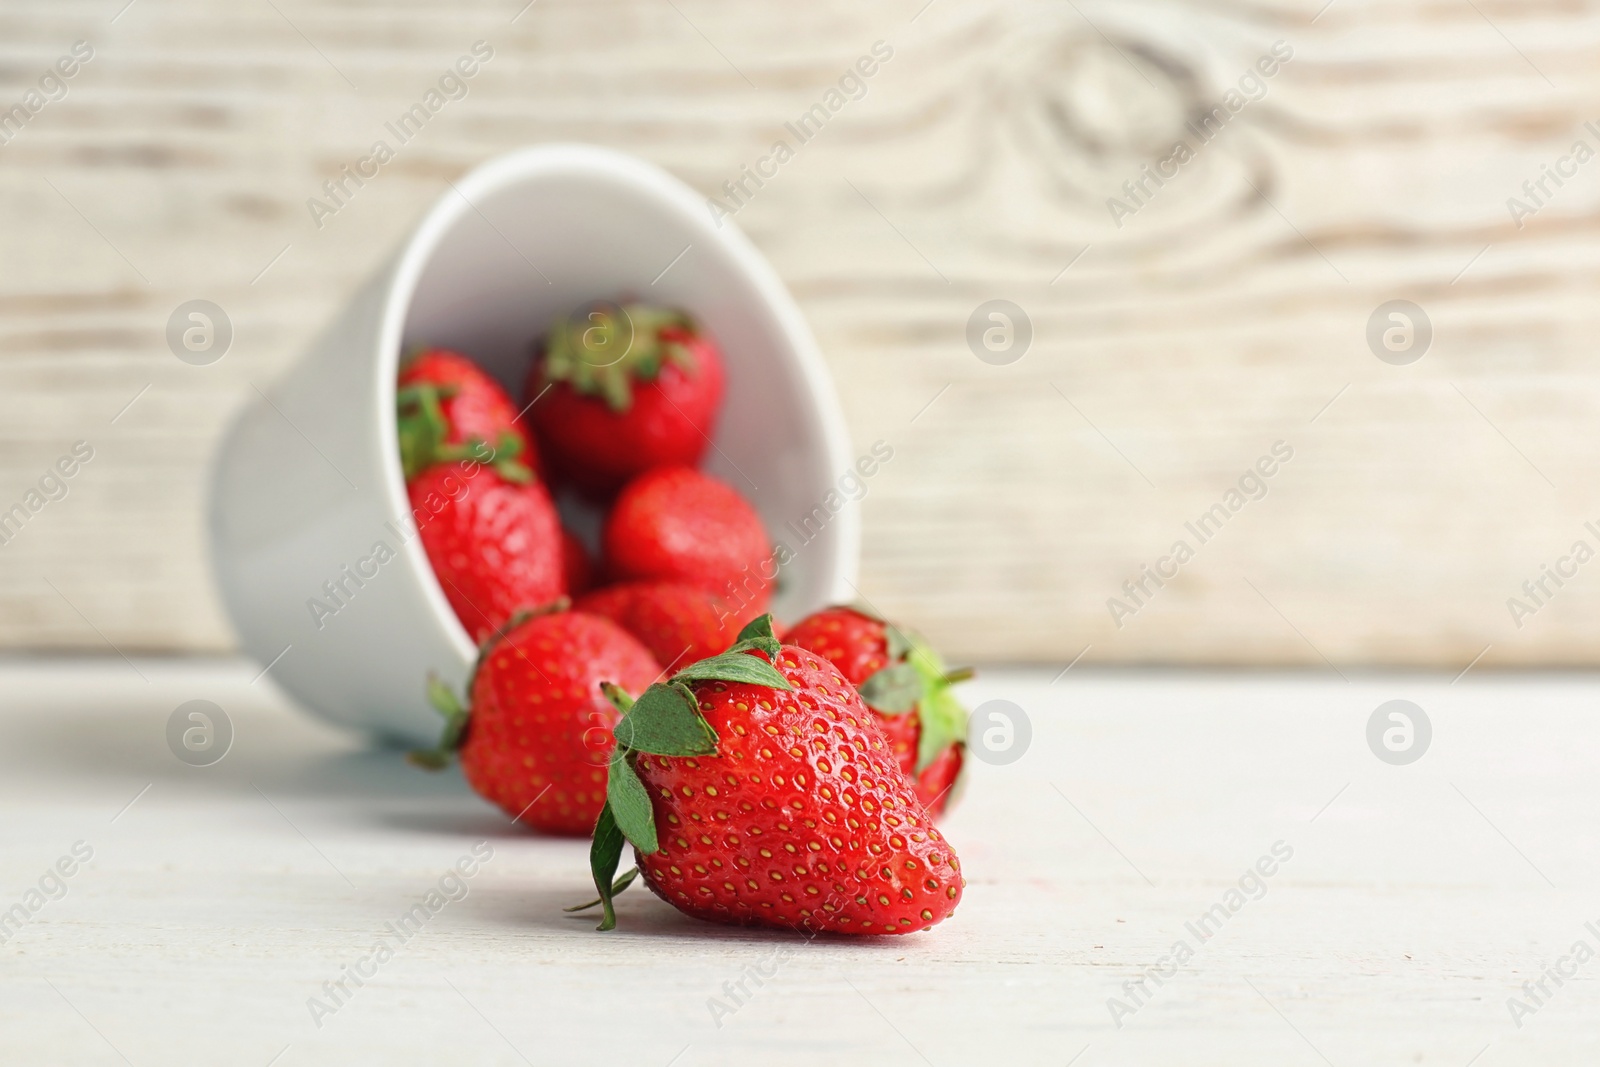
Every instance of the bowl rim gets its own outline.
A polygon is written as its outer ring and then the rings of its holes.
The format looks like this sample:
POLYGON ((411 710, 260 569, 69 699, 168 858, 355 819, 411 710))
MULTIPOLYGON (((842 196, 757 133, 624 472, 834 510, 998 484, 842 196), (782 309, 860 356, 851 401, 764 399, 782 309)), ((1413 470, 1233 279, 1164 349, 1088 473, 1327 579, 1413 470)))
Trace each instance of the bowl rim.
MULTIPOLYGON (((773 268, 730 218, 713 221, 702 197, 684 182, 651 162, 616 149, 582 143, 558 142, 521 148, 487 160, 450 185, 414 229, 399 254, 386 286, 378 333, 378 385, 375 396, 385 510, 410 522, 411 508, 399 454, 395 398, 404 328, 421 276, 443 240, 488 195, 517 184, 547 176, 593 175, 606 178, 611 188, 640 198, 665 214, 675 215, 708 240, 718 242, 750 281, 788 341, 820 428, 830 470, 839 471, 851 466, 848 432, 828 368, 800 309, 773 268)), ((473 662, 479 650, 451 606, 418 537, 409 537, 400 548, 420 576, 423 593, 448 638, 464 660, 473 662)), ((858 508, 851 503, 835 516, 840 544, 835 581, 854 585, 859 558, 860 524, 858 508)))

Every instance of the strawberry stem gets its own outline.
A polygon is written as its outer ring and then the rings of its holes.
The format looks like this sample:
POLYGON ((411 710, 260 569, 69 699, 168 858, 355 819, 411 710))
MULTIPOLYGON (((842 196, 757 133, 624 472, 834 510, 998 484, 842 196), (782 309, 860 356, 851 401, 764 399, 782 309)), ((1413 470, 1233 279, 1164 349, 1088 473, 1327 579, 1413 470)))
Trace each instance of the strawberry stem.
MULTIPOLYGON (((639 874, 639 869, 635 866, 616 879, 611 888, 611 894, 613 898, 628 888, 639 874)), ((581 912, 602 904, 604 898, 598 897, 588 902, 563 908, 564 913, 574 913, 581 912)))
POLYGON ((446 684, 435 674, 430 672, 427 681, 428 702, 446 719, 438 744, 432 749, 413 750, 407 754, 407 760, 413 765, 423 769, 437 771, 447 766, 452 755, 459 749, 469 721, 469 711, 446 684))
POLYGON ((600 302, 551 325, 545 338, 542 357, 545 381, 565 381, 578 394, 601 399, 613 413, 623 414, 632 406, 632 384, 655 382, 666 362, 671 362, 693 375, 699 368, 683 342, 697 333, 693 320, 684 312, 638 304, 622 306, 600 302))

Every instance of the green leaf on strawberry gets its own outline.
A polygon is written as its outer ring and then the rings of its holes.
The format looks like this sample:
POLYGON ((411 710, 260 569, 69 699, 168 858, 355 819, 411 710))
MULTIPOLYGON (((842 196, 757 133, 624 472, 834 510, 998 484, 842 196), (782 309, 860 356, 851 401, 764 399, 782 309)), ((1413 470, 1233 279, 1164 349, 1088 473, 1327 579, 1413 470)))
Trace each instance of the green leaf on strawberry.
POLYGON ((692 692, 681 684, 653 684, 631 706, 613 731, 619 748, 660 755, 677 756, 709 755, 715 753, 717 736, 699 713, 692 692))
POLYGON ((603 398, 610 410, 621 414, 632 406, 632 384, 654 382, 667 362, 672 362, 691 375, 699 370, 692 354, 676 337, 696 333, 695 322, 685 313, 677 310, 634 304, 620 307, 602 303, 554 324, 548 332, 544 355, 544 373, 548 380, 567 382, 578 394, 603 398))
POLYGON ((867 678, 859 688, 860 695, 872 708, 885 715, 895 715, 907 713, 916 708, 924 693, 924 674, 912 664, 904 662, 894 662, 884 667, 867 678))
POLYGON ((690 665, 674 675, 674 682, 703 681, 722 681, 761 685, 785 691, 792 689, 787 682, 768 661, 752 656, 745 655, 743 651, 731 651, 690 665))
POLYGON ((943 660, 922 637, 886 623, 884 633, 890 662, 867 678, 858 688, 862 698, 878 713, 887 716, 902 715, 916 709, 920 724, 914 773, 920 774, 953 745, 966 745, 969 713, 950 690, 952 685, 973 677, 972 669, 948 670, 943 660))
POLYGON ((966 708, 952 694, 947 683, 940 682, 931 692, 919 701, 918 708, 921 728, 918 743, 916 770, 919 774, 936 760, 951 745, 967 743, 968 715, 966 708))
MULTIPOLYGON (((603 910, 603 919, 597 929, 603 931, 612 930, 617 923, 612 899, 621 889, 616 888, 613 881, 623 848, 624 838, 608 802, 602 809, 594 830, 590 853, 591 871, 603 910)), ((593 904, 579 906, 572 910, 581 910, 593 904)))
POLYGON ((396 393, 397 429, 404 477, 408 483, 429 467, 439 463, 466 462, 488 465, 508 481, 526 485, 533 481, 533 471, 520 459, 524 443, 514 432, 504 431, 493 445, 479 437, 470 437, 458 443, 449 443, 450 424, 444 413, 441 401, 457 393, 454 386, 420 383, 401 387, 396 393))
POLYGON ((903 664, 915 672, 920 679, 921 693, 916 702, 920 723, 920 731, 915 772, 919 774, 936 760, 950 745, 966 745, 968 730, 968 712, 950 690, 952 685, 972 677, 973 672, 968 667, 949 672, 941 657, 917 634, 909 638, 910 647, 903 664))
POLYGON ((609 767, 607 791, 607 805, 621 833, 643 853, 649 854, 659 851, 659 847, 650 798, 632 765, 633 753, 619 747, 609 767))
POLYGON ((454 392, 453 387, 443 387, 431 384, 419 384, 398 389, 396 394, 397 428, 404 476, 408 482, 435 461, 433 457, 448 435, 448 424, 439 401, 454 392))
POLYGON ((737 636, 735 645, 730 648, 730 652, 750 650, 752 649, 762 651, 770 658, 776 656, 782 645, 775 637, 773 627, 773 618, 771 614, 763 614, 745 625, 737 636))

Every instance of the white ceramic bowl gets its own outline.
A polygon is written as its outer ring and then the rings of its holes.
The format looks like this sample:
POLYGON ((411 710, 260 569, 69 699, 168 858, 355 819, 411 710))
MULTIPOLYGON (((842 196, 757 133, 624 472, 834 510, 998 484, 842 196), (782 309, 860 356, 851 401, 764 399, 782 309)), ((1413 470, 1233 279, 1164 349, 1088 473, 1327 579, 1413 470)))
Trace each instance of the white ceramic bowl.
POLYGON ((423 697, 430 669, 459 690, 477 650, 447 603, 414 531, 397 451, 394 398, 399 353, 417 344, 448 346, 474 356, 520 397, 533 340, 550 321, 596 299, 634 298, 686 308, 716 337, 726 357, 728 388, 706 469, 743 491, 794 557, 783 569, 773 611, 790 621, 828 601, 849 598, 859 552, 858 512, 848 501, 803 546, 787 525, 815 512, 854 460, 828 373, 797 307, 769 265, 729 220, 714 224, 703 199, 664 171, 623 153, 589 146, 553 145, 522 150, 491 161, 461 180, 434 206, 395 258, 363 287, 297 365, 242 412, 222 444, 213 472, 210 523, 213 560, 222 595, 243 647, 297 700, 326 719, 396 742, 419 745, 436 740, 440 722, 423 697))

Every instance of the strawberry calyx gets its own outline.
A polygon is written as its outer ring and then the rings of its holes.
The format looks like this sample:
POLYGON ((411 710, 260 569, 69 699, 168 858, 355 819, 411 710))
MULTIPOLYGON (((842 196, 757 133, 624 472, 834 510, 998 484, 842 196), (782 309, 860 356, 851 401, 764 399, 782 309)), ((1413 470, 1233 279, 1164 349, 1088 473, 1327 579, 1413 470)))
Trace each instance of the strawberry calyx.
POLYGON ((439 401, 457 391, 454 386, 439 386, 431 384, 419 384, 399 388, 396 393, 397 427, 403 471, 408 482, 432 463, 433 453, 448 434, 448 424, 439 401))
POLYGON ((458 443, 448 443, 450 427, 441 402, 458 392, 457 385, 422 382, 402 387, 396 391, 397 427, 403 472, 408 482, 434 464, 460 461, 488 465, 507 481, 519 484, 530 484, 534 478, 532 470, 519 459, 524 447, 520 437, 509 430, 503 431, 493 445, 476 435, 458 443))
POLYGON ((524 450, 523 440, 516 434, 508 430, 501 432, 496 447, 480 438, 472 437, 458 444, 441 445, 435 451, 435 462, 470 462, 488 465, 505 481, 520 485, 528 485, 535 481, 534 471, 519 458, 524 450))
POLYGON ((602 398, 612 412, 622 414, 631 408, 633 384, 654 382, 669 361, 690 375, 699 371, 698 363, 685 342, 698 332, 694 321, 683 311, 640 304, 618 305, 601 302, 552 325, 547 334, 544 351, 544 376, 548 382, 565 382, 580 395, 602 398))
MULTIPOLYGON (((471 707, 458 697, 435 673, 430 671, 426 681, 428 702, 446 719, 439 742, 433 748, 408 751, 406 758, 412 765, 428 770, 443 770, 464 741, 471 714, 471 707)), ((570 610, 571 600, 564 596, 541 607, 518 610, 480 644, 477 656, 464 684, 464 693, 470 696, 478 674, 491 651, 513 631, 531 618, 570 610)))
POLYGON ((625 841, 646 855, 660 851, 652 804, 634 764, 640 755, 685 756, 716 756, 719 736, 701 714, 691 683, 717 681, 765 686, 789 692, 793 688, 771 663, 782 647, 773 635, 771 615, 763 615, 746 626, 728 650, 683 668, 665 681, 651 685, 635 700, 619 687, 603 682, 602 689, 623 717, 613 731, 617 743, 608 768, 607 797, 595 827, 590 854, 591 873, 600 898, 565 910, 578 912, 599 903, 604 911, 598 930, 612 930, 617 922, 612 899, 632 882, 631 874, 615 878, 625 841))
POLYGON ((920 774, 951 746, 965 746, 968 732, 968 711, 950 691, 952 686, 973 677, 975 673, 971 668, 947 669, 942 659, 920 635, 908 634, 886 622, 885 634, 890 662, 865 680, 858 690, 864 701, 880 714, 893 717, 916 710, 921 721, 915 772, 920 774))
POLYGON ((887 716, 901 715, 915 710, 924 693, 923 675, 912 664, 902 661, 888 664, 864 680, 858 690, 864 701, 876 711, 887 716))
POLYGON ((427 692, 429 703, 446 719, 440 740, 434 748, 414 750, 407 753, 406 759, 414 765, 429 770, 441 770, 448 765, 450 756, 458 750, 464 735, 469 716, 468 710, 444 682, 435 674, 430 672, 427 679, 427 692))
MULTIPOLYGON (((639 874, 639 869, 635 866, 617 878, 612 884, 610 895, 614 898, 629 887, 639 874)), ((602 904, 604 898, 596 897, 595 899, 578 905, 569 906, 562 909, 566 913, 574 913, 584 911, 602 904)))

